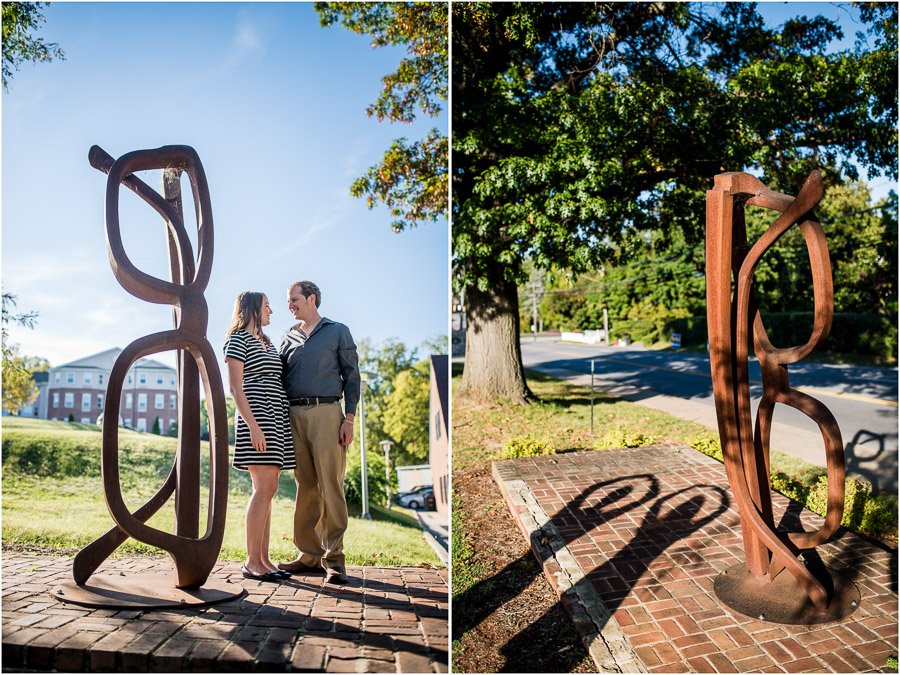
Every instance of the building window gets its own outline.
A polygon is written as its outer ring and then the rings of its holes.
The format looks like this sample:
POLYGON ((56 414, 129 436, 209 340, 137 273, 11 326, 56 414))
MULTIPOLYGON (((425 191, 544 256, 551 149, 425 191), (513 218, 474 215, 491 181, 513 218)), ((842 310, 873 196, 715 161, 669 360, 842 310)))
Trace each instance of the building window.
POLYGON ((98 385, 103 385, 104 375, 102 374, 98 374, 98 385))
POLYGON ((97 397, 97 409, 102 411, 103 407, 103 403, 104 395, 102 394, 98 394, 97 397))
POLYGON ((147 393, 142 393, 138 395, 138 411, 147 411, 147 393))
POLYGON ((132 377, 132 374, 129 373, 127 377, 127 384, 131 385, 133 381, 132 377))
POLYGON ((439 409, 435 414, 434 420, 435 432, 435 436, 437 440, 440 440, 441 436, 440 413, 439 409))
POLYGON ((86 384, 91 384, 92 382, 92 374, 90 373, 84 373, 83 378, 83 383, 86 384))
POLYGON ((176 409, 177 400, 177 396, 173 394, 174 395, 170 395, 170 409, 174 410, 175 409, 176 409))
POLYGON ((165 404, 165 394, 156 394, 154 400, 154 409, 163 409, 165 404))
POLYGON ((174 386, 176 385, 176 379, 174 375, 172 376, 171 377, 171 385, 174 386))
POLYGON ((59 394, 58 392, 54 392, 52 398, 52 407, 54 408, 58 408, 59 406, 59 394))
POLYGON ((90 411, 91 407, 91 394, 87 393, 88 394, 82 394, 81 410, 84 412, 90 411))
POLYGON ((146 432, 147 424, 147 420, 144 418, 138 418, 137 425, 137 429, 142 432, 146 432))
POLYGON ((127 393, 125 397, 125 408, 127 409, 131 409, 133 405, 133 396, 131 393, 127 393))
POLYGON ((123 421, 125 427, 130 429, 133 428, 133 420, 132 418, 128 418, 123 421))
POLYGON ((139 376, 139 384, 146 384, 147 380, 146 373, 140 373, 139 376))
POLYGON ((51 421, 58 421, 58 418, 57 417, 53 417, 52 416, 51 421))
POLYGON ((72 384, 70 383, 74 383, 74 373, 70 372, 66 372, 66 382, 72 384))
POLYGON ((160 374, 158 374, 157 377, 157 385, 163 385, 164 383, 164 376, 160 374))
POLYGON ((88 417, 82 417, 80 421, 81 421, 82 424, 90 424, 92 423, 90 418, 88 417))
POLYGON ((55 383, 60 383, 61 379, 61 374, 58 372, 56 372, 55 375, 55 383))
POLYGON ((64 399, 64 408, 74 408, 74 393, 70 392, 66 392, 64 399))

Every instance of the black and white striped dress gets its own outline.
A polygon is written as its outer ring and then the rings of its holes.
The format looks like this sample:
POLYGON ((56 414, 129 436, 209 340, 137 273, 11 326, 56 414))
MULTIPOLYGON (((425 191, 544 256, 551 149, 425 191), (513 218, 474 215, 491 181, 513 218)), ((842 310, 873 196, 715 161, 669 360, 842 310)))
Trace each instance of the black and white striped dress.
POLYGON ((242 328, 230 334, 224 348, 225 357, 243 362, 243 389, 254 417, 266 439, 266 452, 256 452, 252 445, 248 426, 236 410, 235 415, 235 445, 233 465, 236 469, 245 470, 251 465, 273 465, 285 469, 295 469, 295 462, 289 416, 289 405, 282 384, 282 362, 274 345, 265 346, 242 328))

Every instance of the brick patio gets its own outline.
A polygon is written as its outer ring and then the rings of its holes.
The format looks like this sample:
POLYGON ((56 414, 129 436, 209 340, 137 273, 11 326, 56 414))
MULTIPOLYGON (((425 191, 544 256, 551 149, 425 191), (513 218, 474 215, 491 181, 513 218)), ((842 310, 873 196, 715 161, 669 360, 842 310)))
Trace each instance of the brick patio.
MULTIPOLYGON (((296 577, 281 583, 266 583, 241 579, 239 563, 217 564, 212 576, 241 584, 248 592, 237 600, 202 608, 147 611, 119 611, 87 608, 56 601, 48 591, 55 585, 71 578, 72 559, 4 552, 2 562, 3 671, 12 669, 77 671, 188 672, 246 671, 266 672, 289 671, 424 673, 448 671, 448 593, 446 569, 348 567, 350 582, 343 587, 323 584, 324 576, 296 577)), ((136 573, 172 570, 169 558, 125 558, 106 561, 97 574, 136 573)))
MULTIPOLYGON (((684 445, 659 445, 642 448, 581 452, 493 462, 493 471, 514 517, 601 672, 897 672, 886 665, 888 656, 897 656, 897 553, 880 548, 842 529, 817 551, 828 566, 853 580, 862 596, 858 610, 844 621, 809 628, 779 625, 749 618, 722 605, 711 590, 717 574, 743 560, 737 505, 731 495, 723 464, 684 445)), ((779 495, 773 495, 777 523, 781 513, 794 531, 801 521, 806 530, 816 529, 823 519, 779 495)))

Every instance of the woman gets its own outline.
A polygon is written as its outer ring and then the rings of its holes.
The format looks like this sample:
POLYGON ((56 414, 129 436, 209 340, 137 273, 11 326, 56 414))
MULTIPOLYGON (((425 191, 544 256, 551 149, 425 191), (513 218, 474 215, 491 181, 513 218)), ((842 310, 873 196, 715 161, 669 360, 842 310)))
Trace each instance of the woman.
POLYGON ((294 469, 295 461, 290 428, 288 402, 282 386, 282 365, 277 350, 262 330, 270 321, 271 310, 265 294, 247 291, 238 295, 224 350, 232 397, 236 405, 234 467, 239 470, 249 470, 252 479, 253 491, 246 512, 247 559, 241 572, 245 578, 267 581, 277 581, 291 577, 290 573, 279 569, 270 561, 268 556, 272 500, 278 488, 279 474, 282 469, 294 469))

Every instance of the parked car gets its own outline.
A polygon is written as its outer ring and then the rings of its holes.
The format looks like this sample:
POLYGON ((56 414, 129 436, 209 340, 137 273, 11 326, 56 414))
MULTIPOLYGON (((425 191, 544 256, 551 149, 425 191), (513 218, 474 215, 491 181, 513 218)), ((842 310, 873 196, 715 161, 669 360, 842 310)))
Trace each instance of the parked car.
POLYGON ((428 496, 433 496, 433 486, 420 486, 408 492, 398 494, 397 501, 401 506, 413 509, 423 508, 426 504, 426 500, 428 496))

